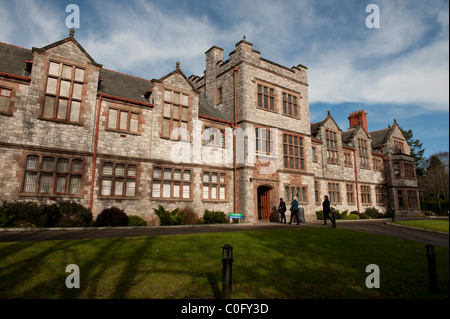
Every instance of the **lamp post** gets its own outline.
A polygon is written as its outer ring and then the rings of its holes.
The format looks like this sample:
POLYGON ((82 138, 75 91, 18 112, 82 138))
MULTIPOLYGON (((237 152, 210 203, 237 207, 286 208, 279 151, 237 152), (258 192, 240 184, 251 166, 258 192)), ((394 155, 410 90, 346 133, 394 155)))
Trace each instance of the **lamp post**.
POLYGON ((434 246, 430 244, 426 244, 426 253, 428 265, 429 281, 429 291, 433 293, 438 293, 441 291, 440 290, 437 279, 436 258, 435 252, 434 250, 434 246))
POLYGON ((232 283, 232 274, 233 252, 233 247, 229 244, 227 244, 222 247, 223 250, 222 255, 223 270, 222 285, 222 298, 225 299, 230 299, 232 283))

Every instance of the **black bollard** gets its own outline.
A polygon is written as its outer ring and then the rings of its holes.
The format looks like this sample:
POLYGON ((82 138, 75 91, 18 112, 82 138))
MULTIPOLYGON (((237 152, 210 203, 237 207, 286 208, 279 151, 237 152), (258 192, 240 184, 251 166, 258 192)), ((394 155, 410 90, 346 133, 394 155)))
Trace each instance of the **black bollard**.
POLYGON ((440 291, 437 278, 436 257, 434 249, 434 245, 428 244, 426 246, 426 253, 428 265, 429 281, 429 291, 433 293, 439 293, 440 291))
POLYGON ((222 258, 223 267, 222 288, 222 298, 225 299, 230 299, 231 297, 232 279, 232 274, 233 252, 233 248, 231 245, 227 244, 222 247, 223 251, 222 258))

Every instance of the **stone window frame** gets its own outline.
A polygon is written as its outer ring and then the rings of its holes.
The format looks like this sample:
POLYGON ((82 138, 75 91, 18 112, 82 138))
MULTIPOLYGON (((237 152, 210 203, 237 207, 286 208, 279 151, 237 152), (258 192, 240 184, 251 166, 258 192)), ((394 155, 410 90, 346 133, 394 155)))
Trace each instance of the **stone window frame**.
POLYGON ((413 180, 416 179, 415 168, 415 167, 414 163, 406 162, 407 161, 396 160, 398 161, 393 161, 393 175, 395 179, 409 179, 413 180))
POLYGON ((228 195, 227 186, 229 178, 227 173, 222 171, 214 170, 203 170, 201 177, 202 183, 201 187, 202 193, 202 201, 211 201, 215 202, 226 201, 228 200, 228 195), (216 188, 216 198, 213 197, 213 189, 216 188), (205 190, 207 189, 208 197, 205 196, 205 190), (213 179, 214 176, 216 176, 216 180, 213 179), (209 177, 205 180, 205 176, 209 177))
POLYGON ((256 105, 257 109, 273 112, 277 112, 276 98, 277 96, 275 91, 275 86, 273 86, 263 82, 257 81, 256 84, 256 105), (267 108, 266 106, 267 103, 267 108))
POLYGON ((257 155, 276 155, 275 146, 275 141, 276 137, 271 130, 271 128, 267 127, 255 127, 255 150, 257 155))
POLYGON ((325 129, 326 151, 327 149, 327 163, 330 164, 339 164, 339 159, 338 138, 338 133, 335 131, 329 129, 325 129))
POLYGON ((386 193, 386 187, 382 185, 377 185, 376 187, 375 185, 375 190, 376 204, 379 205, 385 205, 387 196, 386 193))
POLYGON ((225 129, 221 127, 219 127, 212 125, 205 125, 204 127, 202 137, 203 135, 203 142, 205 146, 217 147, 220 148, 225 148, 225 129), (208 134, 210 136, 207 138, 208 134), (213 137, 212 139, 210 138, 213 137))
POLYGON ((328 195, 330 203, 331 204, 341 204, 340 187, 340 183, 332 182, 328 182, 328 195))
POLYGON ((167 87, 163 87, 162 108, 162 116, 160 136, 164 139, 190 141, 190 134, 187 136, 182 136, 181 131, 176 137, 172 137, 173 130, 177 128, 185 128, 189 133, 189 121, 191 109, 191 99, 189 94, 183 91, 167 87), (176 94, 179 94, 179 101, 176 100, 176 94), (179 108, 179 113, 175 112, 177 107, 179 108), (187 99, 186 103, 184 100, 184 95, 187 99), (176 128, 174 123, 178 123, 176 128), (170 98, 168 95, 170 92, 170 98))
POLYGON ((55 60, 50 60, 46 75, 48 76, 45 82, 44 95, 44 102, 43 100, 41 119, 54 121, 71 124, 71 123, 78 124, 82 123, 81 119, 83 99, 82 95, 86 84, 85 79, 86 68, 78 65, 55 60), (66 109, 64 118, 59 117, 59 100, 67 101, 66 109), (70 82, 68 96, 61 95, 61 81, 70 82), (55 93, 47 92, 49 83, 49 79, 56 79, 56 84, 55 93), (79 103, 78 115, 78 119, 72 119, 73 102, 79 103), (59 68, 58 75, 50 73, 52 63, 59 64, 59 68), (79 98, 73 96, 75 84, 81 85, 79 98), (65 66, 72 69, 70 78, 63 76, 63 70, 65 66), (45 105, 48 98, 54 98, 53 105, 49 106, 45 105), (82 80, 77 79, 77 70, 82 70, 82 80), (46 108, 51 107, 51 116, 46 114, 46 108))
POLYGON ((400 153, 404 153, 404 141, 402 140, 394 140, 394 146, 395 152, 400 153))
POLYGON ((353 183, 346 183, 346 192, 347 204, 354 204, 356 203, 355 192, 355 184, 353 183))
POLYGON ((375 171, 379 171, 379 172, 383 171, 383 159, 382 159, 378 157, 373 156, 373 170, 375 171))
POLYGON ((361 203, 364 205, 370 205, 372 204, 371 197, 371 189, 370 185, 366 185, 362 184, 361 186, 360 184, 360 189, 361 203))
POLYGON ((0 114, 7 115, 12 115, 11 108, 12 103, 13 99, 12 100, 14 93, 14 89, 12 88, 7 87, 3 86, 0 86, 0 98, 8 102, 4 104, 7 104, 6 110, 4 110, 0 109, 0 114), (5 93, 8 92, 10 93, 5 93))
POLYGON ((321 203, 320 192, 320 185, 319 181, 316 181, 315 179, 314 184, 314 190, 315 202, 316 204, 320 204, 321 203))
POLYGON ((189 168, 185 168, 176 166, 156 165, 152 171, 152 178, 151 195, 152 199, 159 200, 168 200, 172 201, 175 200, 188 201, 192 200, 192 195, 193 173, 193 169, 189 168), (164 196, 165 192, 165 185, 169 185, 169 196, 164 196), (179 186, 179 197, 174 196, 176 186, 179 186), (159 196, 155 196, 157 194, 155 185, 159 184, 159 196), (180 173, 180 178, 175 178, 175 173, 179 171, 180 173), (184 196, 186 188, 187 186, 188 197, 184 196), (166 174, 170 169, 170 179, 166 174), (189 174, 189 179, 186 179, 187 174, 189 174))
POLYGON ((358 149, 358 153, 360 161, 360 168, 366 169, 370 169, 369 160, 369 145, 368 140, 360 138, 358 138, 357 141, 358 149))
POLYGON ((297 197, 299 204, 307 204, 308 202, 308 189, 307 185, 301 185, 285 184, 284 187, 285 198, 286 202, 292 202, 293 198, 297 197))
POLYGON ((138 174, 139 166, 137 163, 112 160, 101 160, 101 165, 99 169, 99 193, 98 198, 103 199, 135 199, 139 197, 138 192, 139 177, 138 174), (122 194, 117 194, 116 188, 118 182, 122 182, 122 194), (128 183, 134 183, 134 188, 128 187, 128 183), (109 167, 107 171, 105 167, 108 167, 111 163, 111 172, 109 172, 109 167), (123 174, 118 172, 118 168, 123 169, 123 174), (109 194, 104 194, 104 190, 109 189, 109 194), (110 181, 109 187, 106 186, 106 181, 110 181), (133 189, 133 194, 128 193, 130 189, 133 189))
POLYGON ((31 153, 26 155, 25 160, 23 181, 20 195, 35 196, 66 197, 80 197, 83 183, 83 169, 84 161, 79 157, 51 154, 41 154, 31 153), (58 184, 64 177, 64 190, 57 189, 63 185, 58 184), (34 190, 29 189, 29 185, 34 185, 34 190), (29 182, 28 177, 32 177, 33 181, 29 182), (50 177, 50 179, 44 179, 45 176, 50 177), (73 187, 78 191, 72 191, 73 187), (32 158, 35 159, 33 163, 32 158))
POLYGON ((108 107, 108 114, 106 126, 106 130, 118 132, 123 133, 128 133, 136 135, 139 135, 139 123, 141 119, 141 113, 139 112, 128 110, 118 107, 108 107), (121 115, 123 113, 127 113, 126 128, 124 129, 122 128, 121 115), (112 119, 111 116, 112 115, 111 111, 117 111, 115 122, 115 127, 110 127, 112 119), (136 130, 131 130, 131 122, 132 120, 136 121, 136 130), (137 116, 138 118, 132 119, 133 116, 137 116))
POLYGON ((300 119, 300 102, 301 98, 300 94, 291 91, 283 90, 282 91, 281 97, 282 101, 282 115, 297 119, 300 119), (289 109, 293 110, 289 113, 289 109))
POLYGON ((353 167, 352 154, 353 153, 349 151, 345 151, 343 152, 344 160, 344 166, 349 167, 353 167))
POLYGON ((306 171, 307 167, 306 166, 306 160, 304 148, 305 146, 305 137, 300 134, 289 133, 287 132, 282 134, 283 152, 283 165, 284 169, 299 171, 306 171), (295 166, 296 162, 296 158, 298 161, 298 167, 295 166), (296 155, 295 148, 298 147, 298 152, 296 155), (295 145, 295 139, 297 138, 298 143, 295 145), (290 166, 292 162, 292 167, 290 166))

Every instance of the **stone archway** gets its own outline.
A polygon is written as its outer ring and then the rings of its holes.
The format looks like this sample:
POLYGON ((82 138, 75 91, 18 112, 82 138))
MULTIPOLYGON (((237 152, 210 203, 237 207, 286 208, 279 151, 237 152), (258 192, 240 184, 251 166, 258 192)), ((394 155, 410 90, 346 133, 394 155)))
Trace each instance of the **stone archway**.
POLYGON ((272 207, 271 202, 271 198, 273 187, 269 186, 259 186, 257 190, 258 210, 258 219, 261 220, 267 220, 267 222, 270 218, 272 207))

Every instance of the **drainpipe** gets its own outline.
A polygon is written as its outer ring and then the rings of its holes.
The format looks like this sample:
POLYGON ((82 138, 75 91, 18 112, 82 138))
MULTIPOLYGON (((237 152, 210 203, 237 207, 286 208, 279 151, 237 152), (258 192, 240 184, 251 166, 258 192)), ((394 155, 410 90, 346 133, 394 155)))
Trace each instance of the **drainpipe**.
POLYGON ((356 194, 357 208, 359 214, 360 212, 359 199, 359 195, 358 190, 359 192, 358 179, 357 168, 356 153, 356 149, 353 151, 354 155, 354 160, 355 172, 356 190, 356 194))
POLYGON ((384 146, 382 146, 382 151, 385 164, 386 177, 387 185, 387 192, 389 203, 389 210, 391 213, 393 217, 394 215, 393 216, 394 213, 392 207, 391 199, 390 184, 388 168, 388 160, 385 153, 384 146))
POLYGON ((234 123, 233 127, 234 135, 233 133, 234 154, 234 213, 237 213, 237 156, 236 141, 236 137, 237 131, 236 133, 237 125, 237 87, 236 82, 238 67, 234 68, 234 123))
POLYGON ((94 187, 95 171, 96 167, 97 149, 98 140, 99 122, 101 105, 102 99, 102 95, 98 94, 99 98, 97 111, 96 118, 96 125, 95 129, 94 146, 93 160, 92 171, 92 175, 91 180, 90 195, 89 210, 92 212, 93 199, 94 187))

